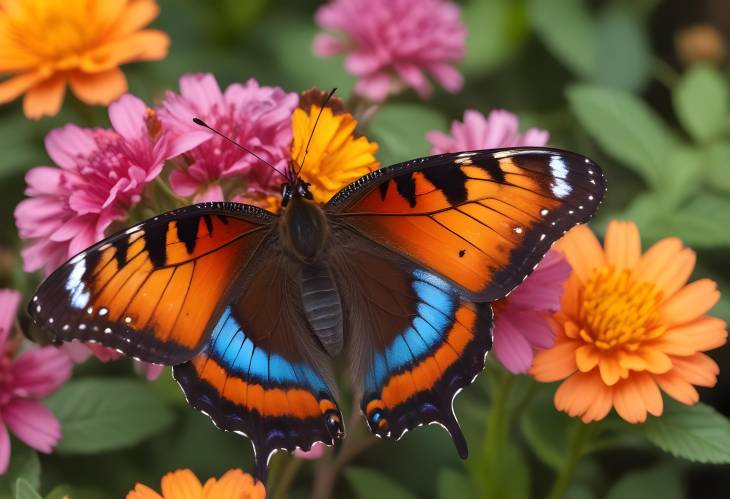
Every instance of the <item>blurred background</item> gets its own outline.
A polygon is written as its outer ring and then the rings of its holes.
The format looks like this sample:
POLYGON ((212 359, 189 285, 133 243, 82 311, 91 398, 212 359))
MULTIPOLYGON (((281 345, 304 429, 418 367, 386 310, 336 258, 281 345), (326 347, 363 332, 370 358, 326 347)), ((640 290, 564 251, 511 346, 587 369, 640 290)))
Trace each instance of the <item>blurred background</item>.
MULTIPOLYGON (((606 170, 610 191, 593 227, 600 232, 609 218, 630 218, 638 223, 645 245, 668 235, 678 236, 699 254, 695 277, 710 277, 718 282, 724 296, 712 314, 730 321, 730 75, 727 56, 730 28, 730 3, 725 0, 459 0, 468 29, 467 54, 460 68, 465 77, 465 88, 455 96, 440 90, 426 103, 410 91, 394 99, 372 122, 370 138, 381 144, 377 159, 386 164, 427 154, 426 130, 445 129, 467 109, 508 109, 518 114, 523 128, 534 126, 548 129, 552 146, 573 150, 593 158, 606 170)), ((159 62, 125 66, 131 92, 152 103, 160 100, 165 89, 176 89, 181 74, 199 71, 214 72, 222 86, 254 77, 261 83, 297 92, 311 87, 338 88, 339 96, 348 97, 355 82, 338 57, 323 59, 312 55, 312 41, 317 30, 312 14, 321 3, 309 0, 160 0, 161 14, 153 25, 171 35, 170 56, 159 62)), ((150 426, 131 447, 92 454, 77 450, 40 457, 44 490, 71 483, 74 498, 122 497, 135 481, 156 485, 163 473, 183 466, 193 469, 201 478, 220 474, 231 467, 252 468, 249 441, 216 430, 207 418, 186 405, 182 393, 166 373, 148 386, 149 397, 123 413, 140 427, 150 426)), ((568 493, 572 499, 653 497, 672 498, 730 498, 730 466, 702 465, 670 457, 627 433, 618 449, 594 453, 579 464, 576 481, 568 493)), ((408 497, 439 499, 462 497, 465 465, 459 460, 446 433, 435 429, 412 432, 399 443, 380 442, 355 459, 338 483, 336 497, 408 497)), ((29 297, 40 277, 22 273, 13 209, 23 197, 24 173, 31 167, 49 163, 42 142, 47 131, 69 122, 85 125, 107 123, 105 108, 83 106, 68 96, 60 115, 35 122, 23 117, 19 101, 0 108, 0 286, 19 288, 29 297)), ((567 447, 564 416, 555 412, 548 397, 536 400, 509 425, 513 447, 505 461, 503 498, 544 498, 555 466, 567 447)), ((474 448, 485 439, 490 393, 488 374, 456 401, 456 411, 474 448)), ((703 400, 730 417, 730 348, 710 353, 722 367, 717 388, 701 391, 703 400)), ((78 367, 75 376, 129 377, 129 364, 91 362, 78 367)), ((288 497, 309 497, 314 464, 303 463, 288 497)), ((14 450, 14 465, 32 468, 39 463, 14 450)), ((273 476, 287 468, 288 456, 277 456, 273 463, 273 476)), ((76 422, 92 441, 97 428, 76 422)), ((529 390, 532 380, 520 378, 517 390, 529 390)), ((9 490, 1 477, 0 498, 9 490)), ((112 417, 105 424, 121 424, 112 417)))

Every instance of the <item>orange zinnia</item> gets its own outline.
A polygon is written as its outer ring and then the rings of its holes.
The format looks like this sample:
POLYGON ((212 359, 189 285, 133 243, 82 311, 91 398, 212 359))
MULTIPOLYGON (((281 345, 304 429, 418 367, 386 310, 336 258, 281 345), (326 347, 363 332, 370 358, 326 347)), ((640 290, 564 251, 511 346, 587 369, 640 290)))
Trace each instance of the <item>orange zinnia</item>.
POLYGON ((557 336, 553 348, 537 353, 530 373, 541 382, 564 380, 555 394, 555 407, 573 416, 580 416, 585 423, 604 418, 613 407, 624 420, 634 424, 645 421, 648 413, 658 417, 664 411, 661 390, 680 402, 689 405, 696 403, 700 396, 693 385, 708 387, 715 385, 719 371, 717 364, 703 352, 722 346, 727 340, 726 324, 722 320, 705 315, 721 297, 714 281, 705 278, 686 285, 695 264, 695 254, 676 238, 668 238, 658 242, 642 255, 638 229, 632 222, 613 222, 608 225, 604 249, 587 226, 573 228, 556 246, 573 266, 573 273, 566 284, 560 311, 556 314, 557 336))
POLYGON ((126 78, 117 66, 134 61, 163 59, 166 55, 169 43, 167 35, 159 31, 142 29, 156 17, 159 10, 155 0, 0 0, 0 74, 8 76, 0 85, 0 104, 8 102, 25 93, 23 106, 26 116, 37 119, 45 115, 55 115, 61 107, 67 82, 78 99, 89 104, 108 104, 127 90, 126 78))
POLYGON ((211 478, 203 486, 196 476, 188 469, 167 473, 161 480, 162 495, 142 484, 137 484, 134 489, 128 493, 127 499, 265 499, 266 492, 263 484, 257 481, 250 475, 238 469, 229 470, 218 480, 211 478))

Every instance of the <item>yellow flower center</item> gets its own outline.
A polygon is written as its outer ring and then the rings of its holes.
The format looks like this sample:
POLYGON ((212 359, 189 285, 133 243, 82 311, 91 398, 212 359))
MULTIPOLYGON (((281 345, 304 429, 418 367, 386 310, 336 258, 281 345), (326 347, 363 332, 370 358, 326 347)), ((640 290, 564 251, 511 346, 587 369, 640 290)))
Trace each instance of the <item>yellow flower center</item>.
POLYGON ((662 291, 650 282, 636 282, 632 279, 630 270, 616 270, 610 267, 603 267, 593 271, 584 288, 580 322, 580 335, 583 340, 594 345, 601 350, 608 350, 616 348, 624 348, 630 351, 638 349, 642 342, 657 338, 665 332, 667 327, 660 325, 659 306, 662 291))

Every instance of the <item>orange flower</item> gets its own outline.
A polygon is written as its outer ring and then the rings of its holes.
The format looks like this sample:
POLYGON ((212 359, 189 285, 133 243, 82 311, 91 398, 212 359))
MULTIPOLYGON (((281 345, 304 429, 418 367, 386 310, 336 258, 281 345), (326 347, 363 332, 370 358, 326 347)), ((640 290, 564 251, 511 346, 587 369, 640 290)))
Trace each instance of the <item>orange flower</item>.
POLYGON ((645 421, 648 413, 657 416, 662 415, 663 403, 660 389, 679 402, 689 405, 696 403, 700 396, 693 385, 708 387, 715 385, 719 371, 717 364, 703 352, 725 345, 727 337, 726 325, 722 320, 704 315, 720 298, 715 282, 705 278, 686 285, 695 264, 695 254, 676 238, 667 238, 657 243, 642 255, 639 232, 634 223, 613 221, 608 227, 604 249, 589 228, 582 226, 574 228, 556 245, 573 267, 573 273, 566 284, 560 311, 556 314, 557 334, 555 346, 537 354, 530 373, 541 382, 564 380, 555 394, 555 407, 573 416, 580 416, 585 423, 604 418, 613 407, 624 420, 634 424, 645 421))
POLYGON ((239 469, 232 469, 227 472, 218 480, 211 478, 203 485, 190 470, 185 469, 166 474, 161 481, 162 495, 142 484, 137 484, 134 489, 128 493, 127 499, 265 499, 266 492, 263 484, 239 469))
POLYGON ((60 109, 67 82, 78 99, 89 104, 108 104, 127 90, 126 78, 117 66, 134 61, 163 59, 166 55, 169 43, 167 35, 159 31, 142 29, 157 16, 159 9, 154 0, 0 0, 0 74, 8 76, 0 85, 0 104, 8 102, 25 93, 23 106, 26 116, 36 119, 46 115, 55 115, 60 109))

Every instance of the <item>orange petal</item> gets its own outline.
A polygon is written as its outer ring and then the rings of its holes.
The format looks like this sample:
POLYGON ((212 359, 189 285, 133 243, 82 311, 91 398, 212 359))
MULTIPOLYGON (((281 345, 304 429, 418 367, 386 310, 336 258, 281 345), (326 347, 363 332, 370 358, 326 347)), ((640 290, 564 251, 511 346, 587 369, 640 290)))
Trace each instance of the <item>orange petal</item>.
POLYGON ((639 260, 641 255, 641 242, 639 232, 637 227, 633 222, 613 220, 609 223, 607 229, 605 239, 605 252, 607 262, 616 269, 633 268, 639 260))
POLYGON ((580 316, 581 294, 582 285, 577 275, 572 274, 565 283, 563 289, 563 294, 561 298, 561 305, 560 312, 573 320, 580 316))
POLYGON ((156 491, 142 484, 136 484, 135 488, 127 494, 126 499, 165 499, 159 495, 156 491))
POLYGON ((690 405, 697 403, 699 400, 699 395, 696 389, 689 383, 682 378, 678 373, 673 370, 661 375, 655 375, 654 378, 661 389, 674 399, 683 404, 690 405))
POLYGON ((113 36, 125 35, 136 31, 146 26, 156 18, 159 13, 159 8, 157 4, 154 0, 138 0, 129 4, 120 17, 114 27, 113 36))
POLYGON ((691 384, 706 387, 711 387, 715 386, 719 372, 719 367, 716 362, 704 353, 698 353, 685 357, 674 357, 672 360, 674 366, 673 370, 686 381, 691 384))
POLYGON ((622 377, 626 377, 628 375, 628 371, 620 365, 615 356, 611 355, 606 355, 601 357, 598 365, 601 377, 604 383, 609 386, 616 384, 622 377))
POLYGON ((633 424, 644 422, 647 416, 647 407, 642 395, 633 376, 632 376, 613 387, 613 404, 618 414, 626 421, 633 424))
POLYGON ((91 105, 96 104, 107 105, 127 91, 127 82, 124 73, 118 68, 114 68, 100 73, 86 73, 79 71, 75 71, 70 77, 70 86, 75 95, 82 101, 91 105))
POLYGON ((166 474, 162 479, 162 495, 166 498, 202 499, 203 488, 197 477, 189 469, 185 469, 166 474))
POLYGON ((574 341, 563 341, 557 343, 551 348, 537 352, 530 370, 530 374, 537 380, 543 382, 549 382, 561 380, 573 374, 577 369, 575 361, 575 350, 580 344, 574 341))
POLYGON ((588 423, 600 420, 606 417, 612 408, 613 397, 612 393, 614 388, 605 386, 600 379, 600 375, 595 370, 593 374, 593 384, 592 391, 595 397, 581 418, 584 423, 588 423))
POLYGON ((709 279, 701 279, 687 285, 677 292, 662 305, 662 319, 665 324, 669 326, 684 324, 701 316, 713 308, 720 298, 720 293, 715 282, 709 279))
POLYGON ((668 354, 678 356, 687 356, 699 351, 706 351, 721 347, 727 342, 727 324, 722 320, 714 317, 706 316, 684 325, 670 328, 652 344, 654 348, 659 349, 668 354))
POLYGON ((683 250, 683 245, 680 239, 671 236, 656 243, 647 250, 636 265, 635 270, 632 274, 632 278, 637 282, 647 282, 656 283, 661 277, 667 268, 671 266, 677 256, 683 250))
POLYGON ((620 366, 625 369, 635 371, 643 371, 647 369, 647 365, 645 360, 639 353, 635 352, 629 352, 622 350, 618 350, 616 353, 616 358, 620 366))
POLYGON ((652 373, 659 374, 664 373, 672 369, 673 364, 669 356, 657 349, 646 347, 647 348, 642 348, 637 352, 645 362, 646 370, 652 373))
POLYGON ((572 229, 556 243, 555 248, 563 253, 581 282, 586 282, 590 275, 593 269, 605 266, 606 262, 602 247, 594 234, 587 225, 578 225, 572 229))
POLYGON ((660 416, 663 411, 663 402, 660 390, 654 378, 648 373, 643 372, 641 373, 636 373, 631 375, 630 379, 634 381, 637 388, 644 402, 646 408, 649 413, 655 416, 660 416))
POLYGON ((4 104, 13 100, 25 92, 31 87, 40 81, 42 78, 38 72, 26 72, 13 77, 8 78, 0 83, 0 104, 4 104))
POLYGON ((582 372, 588 372, 598 365, 601 357, 597 348, 590 344, 586 344, 578 348, 575 353, 575 359, 578 369, 582 372))
POLYGON ((60 75, 55 75, 50 78, 35 86, 29 89, 25 95, 23 102, 23 107, 25 115, 29 118, 34 119, 38 119, 44 116, 52 116, 58 113, 62 104, 65 92, 66 81, 64 77, 60 75))
POLYGON ((696 256, 695 252, 688 248, 684 248, 683 250, 676 254, 672 260, 655 279, 655 284, 662 290, 665 301, 671 297, 686 284, 694 268, 696 261, 696 256))
POLYGON ((555 407, 559 410, 563 411, 573 417, 579 416, 584 417, 590 412, 591 419, 583 419, 587 422, 602 414, 604 416, 608 412, 605 408, 605 404, 606 392, 610 392, 610 387, 606 387, 601 381, 597 373, 575 373, 563 382, 559 387, 555 394, 554 401, 555 407), (600 402, 600 407, 596 408, 593 407, 596 402, 600 402))
POLYGON ((228 470, 219 480, 210 479, 205 485, 202 497, 206 499, 263 499, 265 496, 265 490, 262 483, 254 480, 252 476, 238 469, 228 470))

